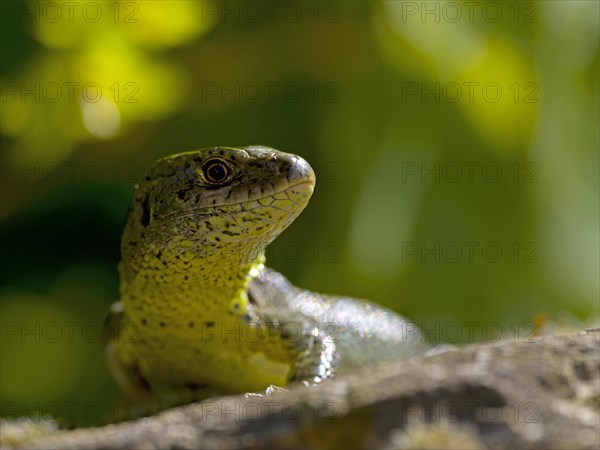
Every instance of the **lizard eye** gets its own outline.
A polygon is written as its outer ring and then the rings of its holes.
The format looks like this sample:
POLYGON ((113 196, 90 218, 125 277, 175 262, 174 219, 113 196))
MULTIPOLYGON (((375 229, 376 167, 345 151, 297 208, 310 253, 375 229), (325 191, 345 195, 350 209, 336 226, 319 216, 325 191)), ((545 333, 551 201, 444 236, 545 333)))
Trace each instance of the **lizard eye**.
POLYGON ((202 170, 205 178, 207 182, 214 184, 218 184, 222 183, 228 179, 230 172, 229 166, 222 160, 218 158, 214 158, 208 160, 203 166, 202 170))

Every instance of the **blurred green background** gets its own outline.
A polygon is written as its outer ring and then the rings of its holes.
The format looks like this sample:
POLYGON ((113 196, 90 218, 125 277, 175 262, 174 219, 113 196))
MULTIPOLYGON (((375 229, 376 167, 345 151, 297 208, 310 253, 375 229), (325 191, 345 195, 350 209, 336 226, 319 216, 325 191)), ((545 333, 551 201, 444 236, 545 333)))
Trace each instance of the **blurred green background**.
POLYGON ((427 329, 430 342, 494 340, 500 326, 503 339, 525 337, 545 323, 546 333, 565 323, 588 323, 598 316, 599 281, 599 130, 599 5, 598 1, 483 2, 399 1, 282 2, 123 1, 95 2, 2 1, 0 61, 1 103, 1 390, 2 416, 18 416, 43 411, 82 425, 101 422, 118 395, 104 364, 99 331, 109 304, 118 298, 119 239, 134 184, 158 157, 203 147, 263 144, 301 155, 314 166, 318 180, 315 195, 303 214, 268 250, 269 265, 283 272, 297 285, 317 291, 369 298, 408 316, 427 329))

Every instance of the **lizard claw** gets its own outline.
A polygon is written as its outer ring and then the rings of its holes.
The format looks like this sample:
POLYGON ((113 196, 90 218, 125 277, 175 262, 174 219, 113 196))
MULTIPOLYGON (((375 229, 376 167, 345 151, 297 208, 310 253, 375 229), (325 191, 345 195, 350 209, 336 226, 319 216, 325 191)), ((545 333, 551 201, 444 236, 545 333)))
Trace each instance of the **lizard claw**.
POLYGON ((265 391, 265 395, 267 396, 272 395, 279 392, 287 392, 288 390, 284 388, 279 387, 274 385, 270 385, 265 391))
POLYGON ((258 397, 263 397, 272 395, 279 392, 286 392, 289 390, 273 385, 271 385, 266 388, 264 395, 263 393, 247 393, 243 396, 246 400, 258 397))

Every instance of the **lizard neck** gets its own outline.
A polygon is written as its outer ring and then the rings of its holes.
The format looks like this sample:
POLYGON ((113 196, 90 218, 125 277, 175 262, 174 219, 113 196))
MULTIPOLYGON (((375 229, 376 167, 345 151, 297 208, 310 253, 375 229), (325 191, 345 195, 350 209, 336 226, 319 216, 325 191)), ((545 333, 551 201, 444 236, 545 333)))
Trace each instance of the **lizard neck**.
POLYGON ((247 313, 248 304, 247 289, 251 279, 257 275, 265 260, 263 247, 258 252, 239 245, 201 246, 184 239, 168 245, 147 246, 142 249, 138 248, 134 253, 125 249, 124 255, 129 255, 120 263, 121 295, 124 309, 134 321, 150 320, 148 316, 154 316, 174 322, 185 322, 191 317, 208 317, 225 320, 243 316, 247 313))

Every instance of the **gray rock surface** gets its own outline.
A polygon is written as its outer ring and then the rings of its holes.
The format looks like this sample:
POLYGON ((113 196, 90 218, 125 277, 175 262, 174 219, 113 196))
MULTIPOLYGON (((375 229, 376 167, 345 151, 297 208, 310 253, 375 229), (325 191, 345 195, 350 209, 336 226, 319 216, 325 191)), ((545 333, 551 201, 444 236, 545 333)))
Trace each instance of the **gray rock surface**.
POLYGON ((599 427, 600 383, 600 329, 573 334, 541 338, 537 343, 507 342, 492 344, 476 344, 376 367, 370 367, 312 388, 296 387, 267 396, 243 396, 218 398, 169 410, 147 418, 96 428, 52 432, 44 436, 34 432, 31 439, 10 439, 5 428, 4 445, 19 445, 25 448, 95 449, 150 448, 427 448, 435 449, 508 448, 596 449, 600 447, 599 427))

